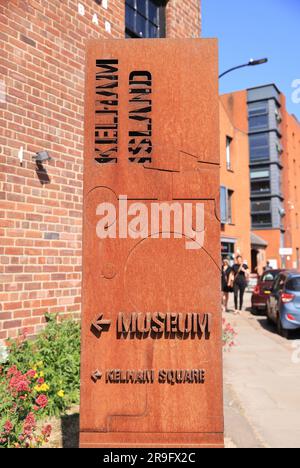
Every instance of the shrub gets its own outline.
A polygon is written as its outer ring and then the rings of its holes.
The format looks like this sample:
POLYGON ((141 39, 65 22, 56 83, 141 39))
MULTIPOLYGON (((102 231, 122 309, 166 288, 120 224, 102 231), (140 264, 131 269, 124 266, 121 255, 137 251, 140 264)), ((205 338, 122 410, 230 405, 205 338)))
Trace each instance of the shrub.
POLYGON ((47 396, 48 400, 48 404, 45 409, 48 416, 58 416, 63 413, 71 406, 79 403, 79 394, 80 378, 79 374, 80 366, 80 325, 72 320, 66 320, 60 323, 57 322, 56 317, 48 317, 48 322, 46 328, 37 337, 34 341, 30 341, 24 336, 20 337, 16 340, 9 342, 9 349, 8 362, 5 368, 15 365, 20 371, 24 373, 31 369, 35 371, 35 385, 34 389, 37 394, 43 394, 47 396))
POLYGON ((32 369, 23 374, 15 365, 5 371, 2 367, 0 371, 0 448, 33 448, 40 447, 47 442, 51 432, 51 426, 47 425, 40 429, 37 424, 37 417, 44 417, 48 403, 48 398, 42 394, 38 394, 35 390, 35 378, 36 372, 32 369))

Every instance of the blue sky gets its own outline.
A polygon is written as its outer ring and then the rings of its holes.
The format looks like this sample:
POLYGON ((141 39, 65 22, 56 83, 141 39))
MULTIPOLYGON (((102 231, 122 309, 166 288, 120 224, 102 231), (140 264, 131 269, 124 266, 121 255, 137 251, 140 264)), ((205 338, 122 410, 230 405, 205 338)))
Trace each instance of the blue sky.
POLYGON ((248 67, 229 74, 220 80, 220 92, 224 93, 274 82, 286 96, 288 110, 300 119, 300 104, 293 103, 292 96, 294 90, 292 86, 293 81, 298 79, 300 84, 300 0, 202 0, 202 37, 217 37, 219 41, 220 63, 220 73, 233 66, 248 62, 249 58, 269 58, 269 64, 253 67, 248 67))

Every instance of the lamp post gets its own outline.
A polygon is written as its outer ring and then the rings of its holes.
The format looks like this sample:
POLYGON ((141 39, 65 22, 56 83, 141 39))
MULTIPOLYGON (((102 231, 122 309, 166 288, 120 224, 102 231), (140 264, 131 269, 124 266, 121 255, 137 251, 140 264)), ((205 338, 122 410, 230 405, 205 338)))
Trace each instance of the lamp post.
POLYGON ((264 64, 268 62, 268 59, 266 58, 262 58, 264 59, 259 59, 257 60, 251 59, 248 63, 234 67, 222 73, 219 77, 219 79, 226 75, 227 74, 238 69, 250 66, 255 66, 264 64))

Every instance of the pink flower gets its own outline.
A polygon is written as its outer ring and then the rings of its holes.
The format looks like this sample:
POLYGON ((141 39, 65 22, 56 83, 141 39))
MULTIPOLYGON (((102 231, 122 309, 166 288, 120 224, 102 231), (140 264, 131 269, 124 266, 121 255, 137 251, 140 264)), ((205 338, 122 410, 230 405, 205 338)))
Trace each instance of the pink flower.
POLYGON ((10 378, 9 383, 9 389, 14 393, 28 392, 30 391, 29 382, 26 374, 23 375, 14 365, 13 367, 8 370, 7 375, 10 378))
POLYGON ((48 424, 49 425, 44 426, 43 430, 42 428, 42 433, 45 438, 49 438, 51 434, 52 430, 52 426, 48 424))
POLYGON ((31 369, 26 373, 26 376, 30 378, 34 378, 36 374, 36 371, 35 371, 31 369))
POLYGON ((6 433, 10 433, 12 431, 13 427, 12 423, 8 420, 4 425, 4 430, 6 433))
POLYGON ((48 402, 48 398, 45 396, 47 395, 41 394, 36 400, 37 405, 39 405, 39 407, 44 408, 47 406, 48 402))
POLYGON ((18 371, 16 366, 15 365, 13 366, 9 369, 8 368, 7 375, 9 377, 16 374, 18 371))
POLYGON ((36 422, 34 414, 31 411, 27 416, 24 423, 24 433, 28 436, 30 436, 31 435, 33 430, 36 426, 36 422))

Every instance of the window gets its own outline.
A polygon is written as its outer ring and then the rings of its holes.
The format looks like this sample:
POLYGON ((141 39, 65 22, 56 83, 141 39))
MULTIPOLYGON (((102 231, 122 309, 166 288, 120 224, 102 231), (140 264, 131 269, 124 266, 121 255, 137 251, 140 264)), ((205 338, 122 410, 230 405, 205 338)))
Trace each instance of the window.
POLYGON ((234 241, 228 242, 222 241, 221 244, 221 254, 223 259, 228 258, 232 258, 230 259, 234 260, 235 246, 235 245, 234 241))
POLYGON ((227 222, 227 188, 225 187, 221 187, 220 200, 221 206, 220 210, 221 212, 221 223, 224 224, 227 222))
POLYGON ((264 102, 250 104, 249 107, 249 130, 252 131, 265 130, 269 128, 269 119, 268 102, 266 101, 262 101, 264 102))
POLYGON ((232 168, 231 154, 231 150, 232 138, 228 136, 226 138, 226 164, 227 170, 231 170, 232 168))
POLYGON ((275 292, 278 292, 283 291, 284 286, 286 281, 286 277, 282 275, 279 275, 279 276, 275 282, 273 288, 275 292))
POLYGON ((255 170, 251 171, 251 180, 264 179, 268 178, 270 177, 270 173, 269 169, 261 169, 259 170, 255 170))
POLYGON ((221 194, 220 198, 221 202, 221 223, 224 224, 232 224, 233 220, 232 211, 233 213, 232 206, 232 201, 234 192, 223 186, 221 188, 221 194))
POLYGON ((273 282, 275 279, 277 275, 277 273, 272 271, 268 271, 268 272, 264 274, 262 278, 262 282, 273 282))
POLYGON ((232 224, 233 220, 233 214, 232 216, 233 211, 232 206, 233 194, 234 192, 230 190, 227 191, 228 201, 228 223, 231 224, 232 224))
POLYGON ((262 170, 252 170, 250 175, 251 181, 251 194, 261 194, 270 193, 271 191, 270 171, 269 169, 266 169, 262 170))
POLYGON ((264 160, 269 160, 270 157, 269 152, 269 134, 267 133, 263 133, 261 134, 251 135, 249 136, 250 144, 250 158, 251 162, 263 161, 264 160))
POLYGON ((300 292, 300 277, 295 277, 293 278, 288 280, 287 284, 286 285, 286 290, 291 291, 300 292))
POLYGON ((266 180, 264 181, 252 181, 251 184, 251 194, 259 194, 270 193, 270 180, 266 180))
POLYGON ((125 4, 126 12, 126 38, 154 38, 165 37, 165 2, 162 0, 126 0, 125 4))
POLYGON ((257 228, 262 227, 271 227, 272 225, 272 217, 271 213, 264 213, 262 214, 252 214, 251 219, 252 217, 252 226, 257 228))
POLYGON ((272 225, 271 200, 256 200, 251 202, 251 208, 252 226, 255 227, 271 227, 272 225))
POLYGON ((251 204, 251 209, 252 213, 263 212, 270 212, 271 208, 271 202, 268 200, 260 200, 256 201, 253 201, 251 204))

